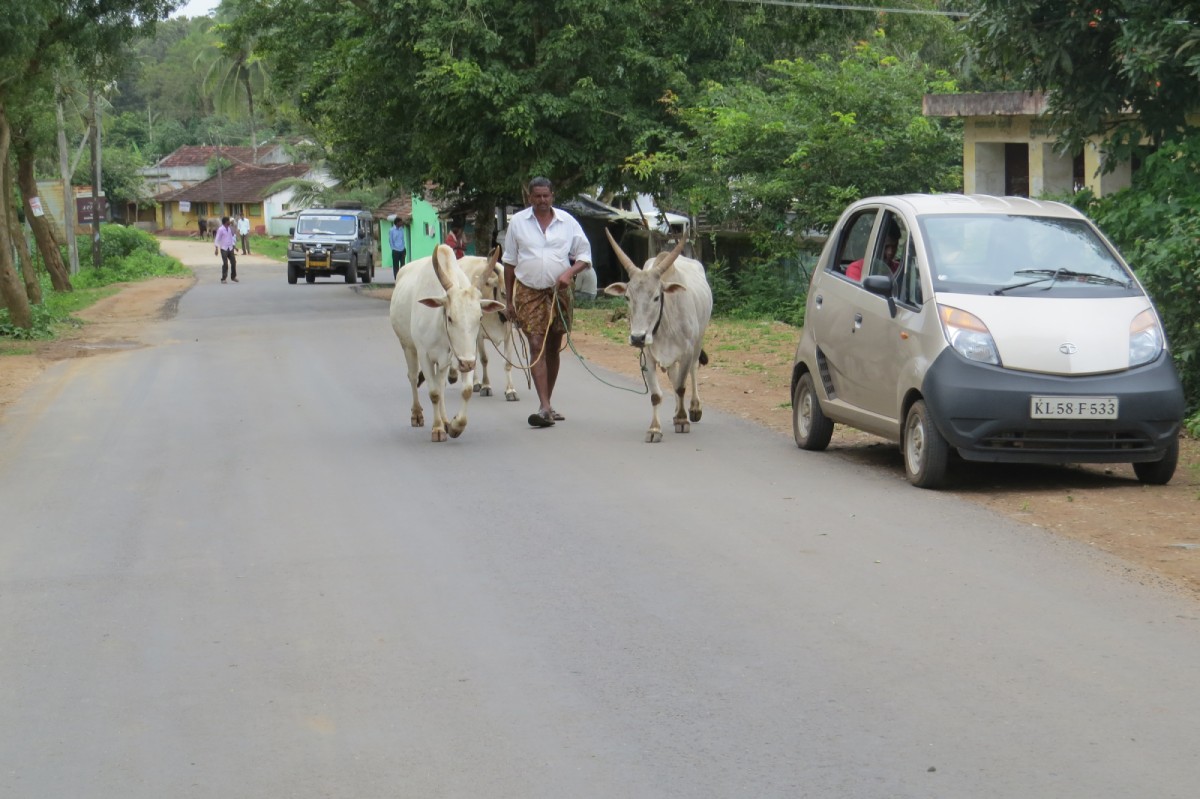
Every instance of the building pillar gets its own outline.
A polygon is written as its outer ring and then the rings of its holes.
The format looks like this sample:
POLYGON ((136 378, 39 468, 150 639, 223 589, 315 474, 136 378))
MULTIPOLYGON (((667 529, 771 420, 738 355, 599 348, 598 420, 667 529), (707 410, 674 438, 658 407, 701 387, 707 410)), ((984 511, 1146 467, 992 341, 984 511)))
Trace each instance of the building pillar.
POLYGON ((1098 197, 1107 196, 1130 186, 1132 170, 1130 162, 1126 161, 1117 165, 1112 171, 1106 173, 1102 171, 1108 157, 1099 148, 1097 143, 1093 141, 1086 144, 1084 152, 1085 174, 1088 188, 1098 197))
POLYGON ((1030 150, 1030 196, 1035 198, 1050 195, 1065 195, 1073 192, 1073 159, 1069 156, 1055 152, 1053 144, 1038 142, 1032 144, 1030 150))
POLYGON ((964 168, 964 192, 970 194, 975 193, 1002 196, 1005 192, 1005 143, 975 142, 974 147, 973 169, 964 168))

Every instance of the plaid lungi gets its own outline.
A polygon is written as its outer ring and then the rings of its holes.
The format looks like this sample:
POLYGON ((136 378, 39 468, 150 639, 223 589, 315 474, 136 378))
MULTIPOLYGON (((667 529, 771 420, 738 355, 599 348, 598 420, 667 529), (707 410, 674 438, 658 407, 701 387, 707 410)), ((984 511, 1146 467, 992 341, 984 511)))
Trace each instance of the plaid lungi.
POLYGON ((518 280, 514 282, 514 296, 513 301, 517 325, 528 335, 545 336, 549 325, 549 331, 564 334, 570 330, 573 317, 572 291, 569 287, 556 292, 557 285, 544 289, 530 288, 518 280))

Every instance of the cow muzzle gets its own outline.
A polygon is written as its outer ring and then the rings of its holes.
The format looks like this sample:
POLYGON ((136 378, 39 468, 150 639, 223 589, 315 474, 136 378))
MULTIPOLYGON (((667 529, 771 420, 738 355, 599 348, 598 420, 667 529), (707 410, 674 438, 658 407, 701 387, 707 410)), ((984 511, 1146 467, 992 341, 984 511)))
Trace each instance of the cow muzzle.
POLYGON ((475 366, 475 359, 466 360, 468 359, 457 359, 458 366, 458 370, 463 373, 469 372, 473 370, 475 366))
POLYGON ((650 343, 647 339, 647 335, 644 333, 635 334, 631 333, 629 339, 631 346, 641 349, 647 344, 650 343))

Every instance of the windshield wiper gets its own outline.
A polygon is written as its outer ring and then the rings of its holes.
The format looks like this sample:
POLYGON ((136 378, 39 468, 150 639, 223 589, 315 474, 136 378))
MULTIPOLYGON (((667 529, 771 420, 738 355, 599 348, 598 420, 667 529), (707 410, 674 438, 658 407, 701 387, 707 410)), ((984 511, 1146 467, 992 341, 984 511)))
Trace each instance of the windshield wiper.
POLYGON ((1035 279, 1024 282, 998 288, 993 291, 992 295, 1000 295, 1010 290, 1029 286, 1050 280, 1051 285, 1046 287, 1047 291, 1061 278, 1069 278, 1096 285, 1119 285, 1127 288, 1130 284, 1126 281, 1121 281, 1101 274, 1078 272, 1062 268, 1053 270, 1049 269, 1026 269, 1016 270, 1013 274, 1022 275, 1038 275, 1035 279))

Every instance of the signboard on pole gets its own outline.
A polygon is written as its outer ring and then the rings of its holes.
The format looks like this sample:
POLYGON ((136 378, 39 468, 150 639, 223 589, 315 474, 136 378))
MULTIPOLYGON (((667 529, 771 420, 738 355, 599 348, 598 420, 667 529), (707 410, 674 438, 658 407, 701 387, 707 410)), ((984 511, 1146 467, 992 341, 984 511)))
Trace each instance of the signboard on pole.
MULTIPOLYGON (((89 225, 93 224, 93 197, 77 197, 76 200, 78 221, 82 225, 89 225)), ((107 202, 105 197, 101 197, 95 203, 101 222, 107 218, 107 202)))

